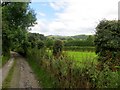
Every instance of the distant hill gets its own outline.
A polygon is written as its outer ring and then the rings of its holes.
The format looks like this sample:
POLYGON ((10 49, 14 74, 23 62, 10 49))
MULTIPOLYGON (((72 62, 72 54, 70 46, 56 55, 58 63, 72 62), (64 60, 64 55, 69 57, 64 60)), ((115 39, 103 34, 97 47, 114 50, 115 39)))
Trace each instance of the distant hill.
POLYGON ((80 35, 70 36, 66 36, 54 35, 50 35, 45 37, 53 39, 57 40, 55 39, 66 40, 76 39, 83 40, 88 39, 86 38, 90 35, 80 35))
POLYGON ((84 40, 88 38, 87 37, 90 35, 74 35, 76 36, 71 36, 72 38, 84 40))

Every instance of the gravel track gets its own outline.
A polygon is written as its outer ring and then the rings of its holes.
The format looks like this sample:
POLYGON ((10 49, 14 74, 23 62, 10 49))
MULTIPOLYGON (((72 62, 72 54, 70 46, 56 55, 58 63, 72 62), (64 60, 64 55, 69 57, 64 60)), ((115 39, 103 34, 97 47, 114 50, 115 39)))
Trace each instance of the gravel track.
POLYGON ((25 58, 18 54, 19 53, 12 52, 12 59, 8 60, 10 61, 2 68, 3 73, 2 71, 3 78, 2 76, 2 81, 4 81, 4 77, 5 79, 7 75, 11 66, 13 65, 11 64, 15 61, 13 60, 16 60, 16 63, 14 67, 14 70, 11 82, 10 83, 10 88, 40 88, 40 87, 36 78, 33 72, 25 58))

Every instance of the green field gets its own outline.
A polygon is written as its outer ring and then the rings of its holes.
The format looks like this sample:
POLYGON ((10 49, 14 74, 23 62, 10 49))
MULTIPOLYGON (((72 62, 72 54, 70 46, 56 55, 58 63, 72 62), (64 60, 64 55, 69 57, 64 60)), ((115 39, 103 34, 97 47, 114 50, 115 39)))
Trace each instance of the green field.
MULTIPOLYGON (((70 59, 82 62, 85 61, 89 60, 90 61, 97 61, 96 58, 97 60, 97 56, 95 52, 91 52, 85 51, 84 52, 78 51, 63 51, 64 54, 67 55, 70 59)), ((48 50, 50 51, 48 51, 49 55, 52 55, 52 51, 48 50)))
POLYGON ((97 56, 95 53, 96 52, 86 52, 88 51, 84 52, 72 51, 65 51, 65 52, 67 55, 68 56, 74 60, 81 61, 79 62, 88 61, 98 61, 96 60, 97 56))

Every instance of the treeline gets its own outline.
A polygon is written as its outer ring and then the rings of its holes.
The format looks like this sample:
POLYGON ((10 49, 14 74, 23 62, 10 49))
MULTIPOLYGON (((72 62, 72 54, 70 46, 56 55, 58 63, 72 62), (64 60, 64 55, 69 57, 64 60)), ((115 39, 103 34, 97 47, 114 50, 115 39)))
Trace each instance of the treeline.
POLYGON ((94 36, 93 35, 89 35, 89 37, 86 37, 88 38, 83 40, 79 39, 69 40, 65 41, 64 46, 94 46, 94 36))
POLYGON ((76 38, 78 39, 68 40, 64 41, 64 50, 68 50, 77 51, 95 51, 94 39, 94 35, 90 35, 85 39, 80 39, 76 38))
POLYGON ((54 41, 60 39, 58 40, 62 40, 64 42, 64 46, 94 46, 94 35, 82 35, 68 36, 56 36, 50 35, 45 37, 47 37, 47 38, 54 41))
POLYGON ((28 33, 27 35, 27 39, 25 43, 23 44, 21 45, 23 46, 16 48, 12 50, 15 51, 23 55, 24 56, 26 56, 26 51, 27 53, 28 49, 32 48, 33 49, 37 48, 35 49, 41 49, 45 47, 45 42, 46 38, 43 34, 33 33, 28 33))
POLYGON ((47 48, 52 49, 53 45, 53 43, 57 40, 61 40, 63 43, 64 50, 68 50, 81 51, 95 51, 94 39, 94 35, 78 35, 74 36, 48 36, 47 35, 45 44, 47 48))
POLYGON ((80 51, 85 52, 83 51, 94 52, 95 51, 95 47, 87 46, 68 46, 63 48, 65 49, 63 50, 67 51, 71 50, 72 51, 80 51))

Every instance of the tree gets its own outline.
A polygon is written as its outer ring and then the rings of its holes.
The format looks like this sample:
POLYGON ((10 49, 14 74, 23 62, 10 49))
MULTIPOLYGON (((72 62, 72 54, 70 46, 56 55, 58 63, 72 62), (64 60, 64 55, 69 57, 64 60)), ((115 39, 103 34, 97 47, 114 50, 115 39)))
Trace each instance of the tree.
POLYGON ((61 56, 63 47, 63 44, 61 40, 57 40, 54 42, 53 49, 53 55, 57 58, 61 56))
POLYGON ((42 41, 38 41, 37 44, 38 49, 40 49, 44 47, 44 42, 42 41))
POLYGON ((52 49, 53 44, 53 40, 48 38, 47 38, 45 42, 45 44, 47 48, 52 49))
POLYGON ((38 48, 39 49, 44 47, 44 42, 46 39, 46 38, 43 34, 33 33, 29 33, 28 36, 28 41, 31 45, 29 46, 32 48, 38 48))
POLYGON ((32 26, 36 24, 36 15, 32 9, 30 9, 29 4, 29 2, 11 2, 7 3, 3 2, 2 5, 2 23, 3 21, 2 28, 2 34, 3 44, 2 42, 3 50, 3 56, 7 51, 8 53, 11 48, 20 48, 18 47, 24 48, 24 45, 21 44, 24 44, 27 40, 27 35, 26 35, 28 30, 30 26, 32 26))
POLYGON ((99 56, 99 60, 103 62, 104 63, 111 63, 116 65, 120 65, 120 25, 118 21, 112 20, 114 21, 103 20, 101 21, 99 21, 101 22, 97 25, 96 30, 95 40, 96 52, 99 56))
POLYGON ((94 36, 93 35, 89 35, 86 40, 86 44, 89 46, 94 46, 94 36))

